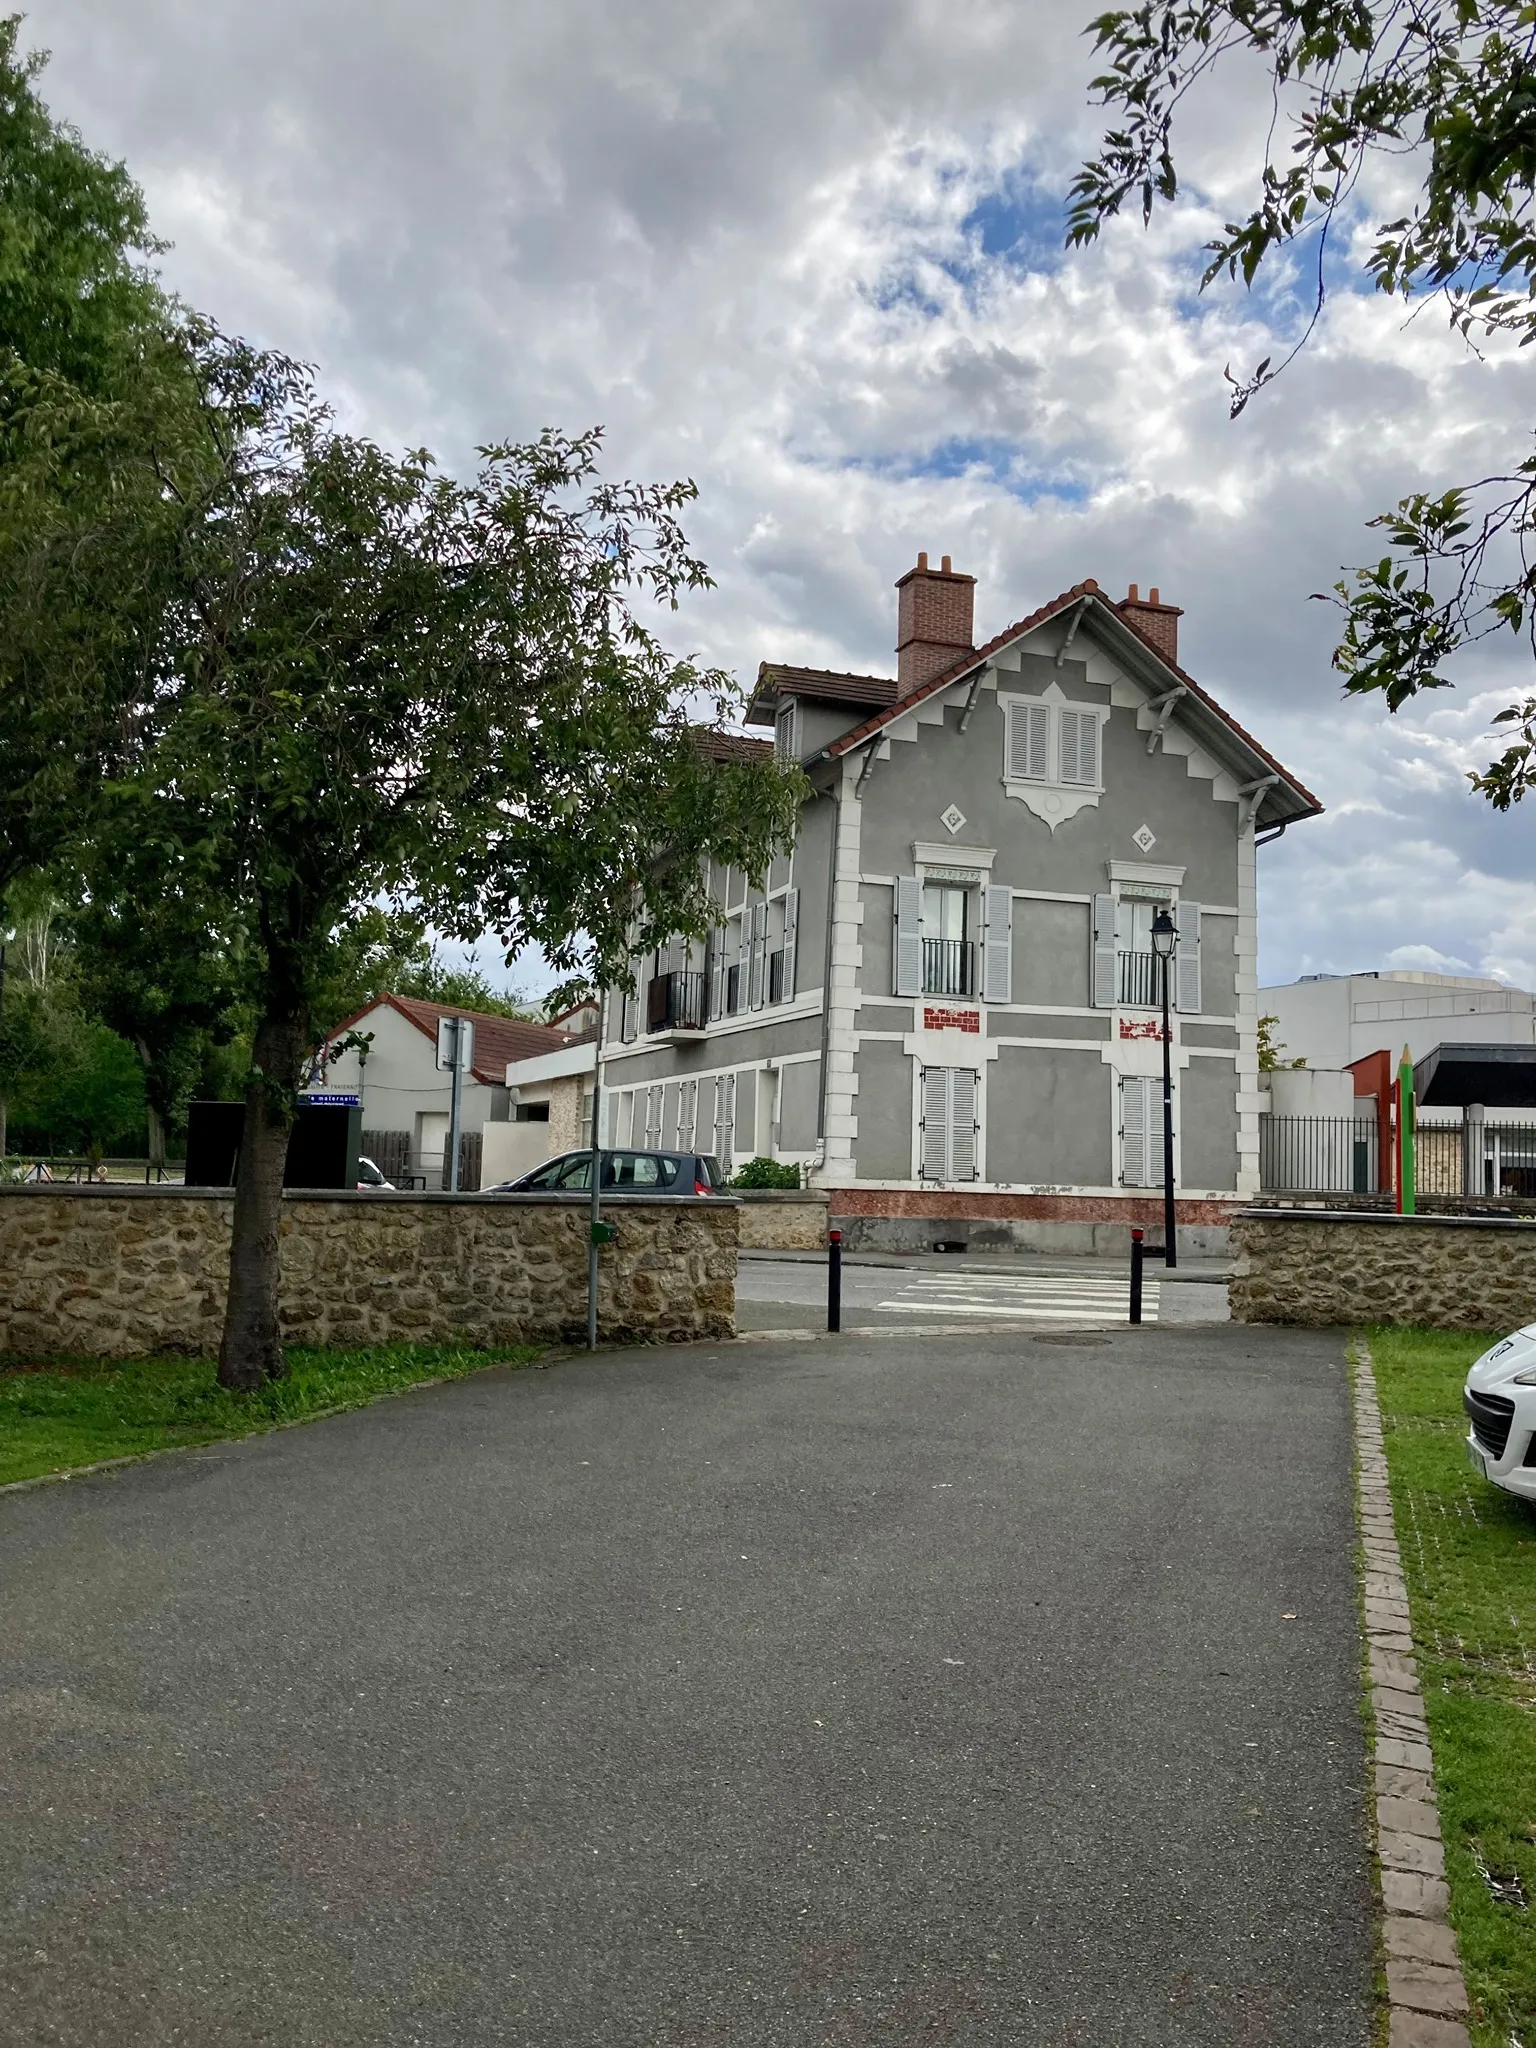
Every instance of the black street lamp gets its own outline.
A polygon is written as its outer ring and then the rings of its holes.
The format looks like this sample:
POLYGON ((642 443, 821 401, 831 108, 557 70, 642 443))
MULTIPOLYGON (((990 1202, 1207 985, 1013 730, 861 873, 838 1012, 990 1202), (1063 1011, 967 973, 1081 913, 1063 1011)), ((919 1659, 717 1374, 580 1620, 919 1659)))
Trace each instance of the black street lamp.
POLYGON ((1170 968, 1179 934, 1165 906, 1158 910, 1152 926, 1151 940, 1154 951, 1161 964, 1162 1045, 1163 1063, 1163 1157, 1165 1253, 1166 1267, 1173 1268, 1177 1265, 1173 1135, 1170 1005, 1170 968))

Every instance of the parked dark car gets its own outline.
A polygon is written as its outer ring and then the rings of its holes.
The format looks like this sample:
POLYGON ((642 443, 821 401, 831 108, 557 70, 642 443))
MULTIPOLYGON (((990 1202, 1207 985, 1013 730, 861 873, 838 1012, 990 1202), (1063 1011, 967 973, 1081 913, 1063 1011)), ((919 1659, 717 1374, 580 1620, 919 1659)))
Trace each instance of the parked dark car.
MULTIPOLYGON (((722 1192, 724 1178, 717 1160, 709 1155, 619 1148, 603 1151, 601 1191, 659 1196, 706 1196, 722 1192)), ((560 1154, 520 1177, 493 1186, 484 1192, 497 1193, 558 1191, 578 1192, 590 1190, 591 1150, 560 1154)))

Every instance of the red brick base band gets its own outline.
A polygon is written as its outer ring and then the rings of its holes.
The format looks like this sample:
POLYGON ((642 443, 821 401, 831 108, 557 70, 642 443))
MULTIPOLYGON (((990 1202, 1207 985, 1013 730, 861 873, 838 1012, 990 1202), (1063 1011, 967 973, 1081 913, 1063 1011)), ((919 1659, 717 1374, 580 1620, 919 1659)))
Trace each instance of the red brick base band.
MULTIPOLYGON (((1031 1219, 1058 1221, 1117 1222, 1130 1226, 1159 1227, 1163 1220, 1162 1198, 1154 1192, 1144 1196, 975 1193, 940 1189, 924 1190, 833 1187, 830 1191, 830 1219, 845 1215, 928 1218, 1031 1219)), ((1236 1200, 1177 1200, 1177 1219, 1181 1225, 1225 1225, 1244 1204, 1236 1200)))

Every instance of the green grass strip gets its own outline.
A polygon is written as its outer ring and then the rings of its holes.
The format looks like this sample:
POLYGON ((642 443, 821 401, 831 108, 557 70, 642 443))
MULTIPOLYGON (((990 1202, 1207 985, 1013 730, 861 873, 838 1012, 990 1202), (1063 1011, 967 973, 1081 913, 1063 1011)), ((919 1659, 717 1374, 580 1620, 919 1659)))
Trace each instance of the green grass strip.
POLYGON ((1461 1390, 1467 1368, 1495 1337, 1379 1328, 1368 1333, 1382 1416, 1396 1524, 1435 1764, 1453 1921, 1459 1938, 1478 2048, 1536 2048, 1536 1509, 1479 1479, 1466 1460, 1461 1390))
POLYGON ((0 1485, 114 1459, 242 1437, 362 1405, 423 1382, 459 1377, 494 1366, 525 1367, 541 1354, 541 1347, 504 1347, 487 1350, 452 1346, 402 1345, 352 1350, 291 1348, 289 1375, 249 1395, 230 1392, 218 1385, 212 1360, 165 1356, 116 1361, 88 1358, 0 1364, 0 1485))

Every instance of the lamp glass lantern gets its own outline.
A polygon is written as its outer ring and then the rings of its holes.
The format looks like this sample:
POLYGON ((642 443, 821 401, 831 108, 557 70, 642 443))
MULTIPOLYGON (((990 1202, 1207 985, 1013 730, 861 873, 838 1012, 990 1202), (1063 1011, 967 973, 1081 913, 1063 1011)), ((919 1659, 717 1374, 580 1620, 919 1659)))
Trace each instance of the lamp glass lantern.
POLYGON ((1151 930, 1151 941, 1154 952, 1165 964, 1171 959, 1177 940, 1177 930, 1166 906, 1160 906, 1154 919, 1151 930))

